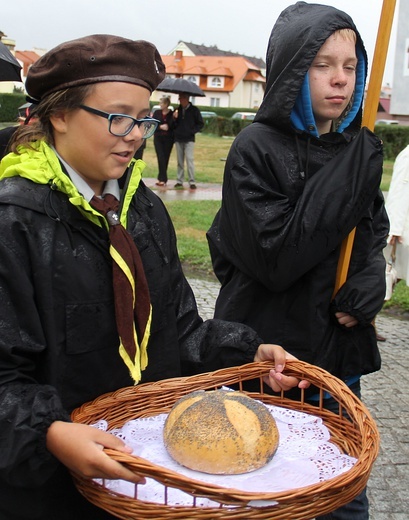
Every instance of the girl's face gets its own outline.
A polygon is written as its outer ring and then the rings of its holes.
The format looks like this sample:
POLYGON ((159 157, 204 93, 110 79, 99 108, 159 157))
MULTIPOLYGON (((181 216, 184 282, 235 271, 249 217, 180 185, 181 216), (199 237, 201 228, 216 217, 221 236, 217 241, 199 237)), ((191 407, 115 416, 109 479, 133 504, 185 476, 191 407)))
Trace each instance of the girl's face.
POLYGON ((340 117, 347 106, 355 89, 357 59, 354 41, 345 40, 341 35, 335 33, 327 39, 318 52, 309 70, 309 80, 312 106, 319 134, 330 132, 332 121, 340 117))
MULTIPOLYGON (((51 120, 54 130, 55 147, 57 151, 66 162, 86 181, 96 194, 101 194, 105 181, 112 179, 119 179, 124 173, 127 166, 142 143, 142 133, 136 124, 128 135, 121 137, 114 136, 109 132, 107 119, 79 108, 52 116, 51 120)), ((145 88, 134 84, 118 82, 104 82, 95 84, 89 95, 84 99, 83 104, 101 111, 109 113, 119 113, 129 115, 136 119, 140 119, 146 116, 146 110, 149 105, 150 92, 145 88)))

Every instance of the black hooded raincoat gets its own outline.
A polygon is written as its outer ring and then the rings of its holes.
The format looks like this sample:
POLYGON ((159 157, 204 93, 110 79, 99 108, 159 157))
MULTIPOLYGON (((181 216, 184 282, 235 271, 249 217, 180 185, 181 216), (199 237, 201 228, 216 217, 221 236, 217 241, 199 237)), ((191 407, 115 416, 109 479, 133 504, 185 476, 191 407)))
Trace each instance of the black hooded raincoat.
MULTIPOLYGON (((73 185, 64 173, 53 151, 44 144, 37 149, 27 149, 20 155, 10 154, 3 161, 5 175, 0 184, 0 520, 75 520, 105 519, 105 513, 87 502, 75 489, 69 472, 46 449, 46 431, 54 420, 69 421, 72 409, 102 394, 134 384, 118 351, 119 343, 116 325, 112 284, 112 269, 107 226, 90 221, 71 201, 79 198, 68 194, 73 185)), ((162 201, 141 182, 133 194, 130 183, 123 190, 123 200, 131 200, 128 212, 128 229, 137 244, 144 266, 152 302, 152 323, 148 349, 148 366, 142 374, 142 383, 251 362, 261 341, 255 332, 243 325, 211 320, 205 322, 199 317, 193 293, 183 274, 177 252, 175 232, 162 201)))
MULTIPOLYGON (((300 359, 321 366, 344 380, 380 369, 380 358, 374 329, 371 322, 382 306, 385 292, 385 266, 382 253, 388 229, 383 197, 379 189, 382 171, 382 148, 379 139, 367 129, 360 130, 361 106, 346 130, 314 137, 309 128, 294 130, 290 117, 305 76, 318 50, 329 36, 339 28, 356 28, 349 16, 328 6, 317 6, 316 10, 304 9, 304 3, 300 2, 283 12, 272 32, 267 53, 267 79, 264 99, 253 124, 241 131, 232 146, 225 167, 222 206, 207 234, 215 272, 222 284, 215 311, 216 318, 239 321, 253 327, 266 342, 278 343, 300 359), (332 299, 341 243, 355 226, 356 234, 347 281, 332 299), (338 325, 334 315, 339 310, 358 318, 359 324, 351 329, 338 325)), ((361 39, 358 34, 357 46, 362 57, 366 56, 361 39)))

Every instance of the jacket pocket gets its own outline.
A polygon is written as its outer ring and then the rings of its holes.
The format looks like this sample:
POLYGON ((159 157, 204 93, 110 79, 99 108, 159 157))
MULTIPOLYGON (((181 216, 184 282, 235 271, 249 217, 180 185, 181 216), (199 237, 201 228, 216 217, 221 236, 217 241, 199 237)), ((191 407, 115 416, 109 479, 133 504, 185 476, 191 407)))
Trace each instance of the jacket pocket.
POLYGON ((115 310, 113 301, 98 301, 100 302, 68 304, 66 306, 66 352, 70 355, 76 355, 112 347, 119 345, 119 341, 115 319, 115 310))

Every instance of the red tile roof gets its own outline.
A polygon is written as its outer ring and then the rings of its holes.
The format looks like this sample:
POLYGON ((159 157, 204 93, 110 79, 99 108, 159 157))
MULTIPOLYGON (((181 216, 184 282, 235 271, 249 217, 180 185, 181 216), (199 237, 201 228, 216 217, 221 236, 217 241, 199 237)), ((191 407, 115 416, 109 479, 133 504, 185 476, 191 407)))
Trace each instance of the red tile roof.
POLYGON ((200 76, 200 87, 204 91, 214 90, 215 89, 207 86, 207 76, 222 76, 225 78, 224 87, 216 90, 230 92, 234 90, 240 81, 254 81, 265 82, 265 78, 261 75, 261 70, 253 63, 241 56, 183 56, 180 52, 175 55, 161 55, 165 64, 167 73, 178 76, 195 75, 200 76))
POLYGON ((16 50, 15 52, 15 56, 18 61, 22 63, 23 67, 23 76, 26 78, 29 67, 34 63, 40 58, 40 55, 39 55, 33 51, 26 51, 28 50, 22 51, 16 50))

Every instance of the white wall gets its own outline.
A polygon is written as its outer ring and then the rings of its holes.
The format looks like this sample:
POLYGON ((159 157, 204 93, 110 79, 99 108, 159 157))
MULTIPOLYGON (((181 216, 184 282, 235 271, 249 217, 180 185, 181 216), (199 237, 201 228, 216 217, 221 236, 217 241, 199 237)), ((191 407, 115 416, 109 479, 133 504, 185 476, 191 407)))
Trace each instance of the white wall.
POLYGON ((409 115, 409 47, 409 0, 400 0, 398 11, 395 15, 398 21, 397 32, 395 55, 393 89, 391 97, 390 114, 398 117, 401 115, 409 115))

